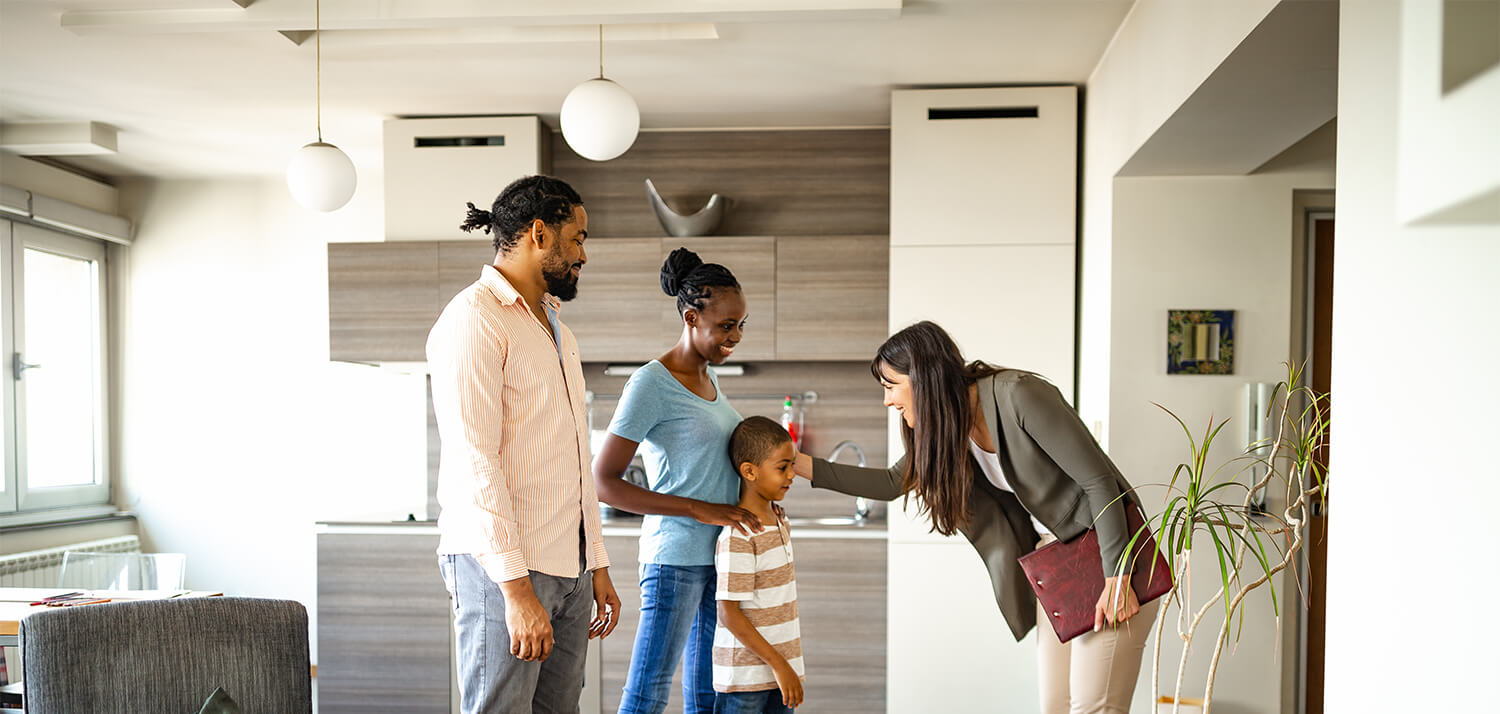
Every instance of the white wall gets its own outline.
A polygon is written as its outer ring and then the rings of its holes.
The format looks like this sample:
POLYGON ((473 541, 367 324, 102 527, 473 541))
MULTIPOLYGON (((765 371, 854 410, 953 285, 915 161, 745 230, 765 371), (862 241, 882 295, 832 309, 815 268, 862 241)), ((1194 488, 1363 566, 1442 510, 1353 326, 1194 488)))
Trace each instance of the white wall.
MULTIPOLYGON (((1445 14, 1460 9, 1447 3, 1406 1, 1402 6, 1398 95, 1398 216, 1406 222, 1419 221, 1432 225, 1500 222, 1500 131, 1493 108, 1500 103, 1500 65, 1493 65, 1447 92, 1442 91, 1444 56, 1483 55, 1493 51, 1497 37, 1456 39, 1457 47, 1443 46, 1445 14)), ((1469 12, 1484 11, 1486 3, 1468 3, 1469 12)))
POLYGON ((1111 215, 1114 176, 1138 148, 1147 141, 1281 0, 1137 0, 1086 84, 1084 117, 1079 360, 1079 409, 1085 423, 1102 427, 1097 435, 1103 444, 1109 445, 1111 309, 1111 215))
POLYGON ((326 245, 329 241, 377 240, 381 237, 379 177, 362 176, 363 185, 352 204, 330 215, 308 212, 293 203, 280 179, 132 181, 123 188, 122 205, 137 225, 136 239, 121 267, 120 412, 115 435, 121 450, 116 505, 137 512, 144 543, 148 549, 188 553, 188 586, 247 596, 289 598, 303 602, 315 618, 315 520, 398 519, 425 510, 425 390, 422 378, 328 361, 326 245))
MULTIPOLYGON (((1193 424, 1240 414, 1244 381, 1274 381, 1290 351, 1292 191, 1298 188, 1329 188, 1333 178, 1326 150, 1309 165, 1304 154, 1276 161, 1267 173, 1243 177, 1115 178, 1121 169, 1278 4, 1278 0, 1235 2, 1182 2, 1178 0, 1138 0, 1091 76, 1085 94, 1080 334, 1080 411, 1127 477, 1136 485, 1169 479, 1173 466, 1185 458, 1185 445, 1177 424, 1149 402, 1162 402, 1193 424), (1231 377, 1165 375, 1166 310, 1174 308, 1237 309, 1237 369, 1231 377)), ((1270 602, 1261 597, 1246 606, 1260 630, 1248 631, 1234 655, 1221 663, 1216 692, 1217 712, 1279 712, 1283 683, 1270 602)), ((1199 696, 1213 637, 1199 637, 1186 679, 1188 696, 1199 696)), ((1195 561, 1194 595, 1201 600, 1217 580, 1217 563, 1195 561)), ((1169 640, 1163 651, 1163 687, 1171 691, 1179 649, 1169 640)), ((1137 689, 1135 712, 1149 711, 1150 650, 1137 689)), ((1236 432, 1219 453, 1227 456, 1245 444, 1236 432)))
MULTIPOLYGON (((1326 704, 1330 713, 1480 711, 1494 707, 1493 680, 1500 663, 1494 643, 1500 636, 1493 604, 1500 587, 1495 546, 1500 536, 1495 504, 1500 502, 1500 471, 1494 455, 1500 375, 1495 366, 1500 343, 1494 315, 1500 304, 1500 225, 1415 228, 1398 219, 1399 89, 1396 81, 1402 47, 1400 2, 1344 2, 1341 9, 1338 168, 1339 233, 1335 273, 1332 477, 1335 483, 1330 514, 1326 704)), ((1481 116, 1500 117, 1500 102, 1491 102, 1481 116)))
MULTIPOLYGON (((1285 376, 1281 364, 1291 352, 1293 190, 1333 187, 1333 158, 1331 150, 1317 163, 1288 170, 1237 177, 1160 177, 1115 179, 1113 195, 1113 282, 1111 352, 1111 457, 1142 494, 1148 512, 1159 513, 1164 505, 1167 483, 1176 465, 1191 459, 1181 427, 1151 402, 1170 408, 1200 436, 1209 419, 1234 418, 1221 434, 1209 463, 1217 465, 1245 448, 1243 385, 1247 382, 1275 382, 1285 376), (1235 369, 1232 375, 1166 375, 1166 321, 1168 309, 1235 309, 1235 369)), ((1269 713, 1281 711, 1280 688, 1296 684, 1282 681, 1277 627, 1268 591, 1262 588, 1244 606, 1249 618, 1241 640, 1220 664, 1215 694, 1215 711, 1269 713)), ((1222 616, 1222 608, 1199 628, 1185 681, 1184 696, 1202 696, 1208 661, 1222 616)), ((1201 549, 1194 559, 1193 598, 1200 604, 1217 589, 1217 561, 1201 549)), ((1162 653, 1162 691, 1171 693, 1181 648, 1169 625, 1162 653)), ((1135 697, 1137 711, 1149 711, 1150 679, 1149 649, 1135 697)), ((1277 579, 1278 596, 1287 594, 1285 579, 1277 579)))

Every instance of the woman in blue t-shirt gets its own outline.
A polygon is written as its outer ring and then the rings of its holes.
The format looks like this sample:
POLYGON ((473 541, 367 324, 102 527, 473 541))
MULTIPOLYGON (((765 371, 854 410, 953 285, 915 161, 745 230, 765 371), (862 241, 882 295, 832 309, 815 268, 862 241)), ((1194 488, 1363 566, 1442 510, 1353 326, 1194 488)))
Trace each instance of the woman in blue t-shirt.
POLYGON ((598 499, 618 509, 645 515, 640 543, 641 616, 619 713, 662 712, 666 706, 677 661, 684 659, 684 714, 707 714, 713 711, 712 644, 716 621, 714 550, 721 525, 748 533, 760 530, 757 516, 737 506, 740 484, 727 454, 728 437, 742 418, 721 391, 711 365, 724 363, 742 337, 747 304, 736 278, 722 265, 705 263, 694 253, 681 247, 671 253, 660 272, 663 292, 675 297, 682 322, 681 338, 671 350, 637 370, 625 385, 606 438, 593 463, 598 499), (650 490, 627 483, 621 477, 639 447, 645 463, 650 490))

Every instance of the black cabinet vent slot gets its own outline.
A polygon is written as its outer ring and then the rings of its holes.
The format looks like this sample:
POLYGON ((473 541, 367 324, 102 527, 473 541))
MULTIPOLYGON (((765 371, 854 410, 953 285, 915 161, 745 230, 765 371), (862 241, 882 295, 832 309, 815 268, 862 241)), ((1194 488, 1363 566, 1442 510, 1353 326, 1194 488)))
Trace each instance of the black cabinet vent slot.
POLYGON ((1038 118, 1038 107, 1034 106, 1027 107, 985 107, 963 108, 928 108, 928 120, 990 119, 1019 118, 1038 118))
POLYGON ((414 148, 447 147, 505 146, 505 138, 502 134, 493 136, 428 137, 413 137, 414 148))

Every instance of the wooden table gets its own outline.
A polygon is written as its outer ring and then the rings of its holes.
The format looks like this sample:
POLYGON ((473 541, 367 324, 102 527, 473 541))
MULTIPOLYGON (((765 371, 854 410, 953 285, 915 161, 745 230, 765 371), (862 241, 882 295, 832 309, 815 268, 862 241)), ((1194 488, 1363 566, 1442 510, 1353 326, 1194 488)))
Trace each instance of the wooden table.
MULTIPOLYGON (((46 605, 31 605, 32 602, 73 591, 66 588, 22 588, 0 587, 0 646, 19 647, 19 622, 32 613, 48 609, 46 605)), ((167 591, 84 591, 89 594, 114 601, 165 599, 176 597, 204 597, 221 596, 222 592, 206 591, 171 590, 167 591)))

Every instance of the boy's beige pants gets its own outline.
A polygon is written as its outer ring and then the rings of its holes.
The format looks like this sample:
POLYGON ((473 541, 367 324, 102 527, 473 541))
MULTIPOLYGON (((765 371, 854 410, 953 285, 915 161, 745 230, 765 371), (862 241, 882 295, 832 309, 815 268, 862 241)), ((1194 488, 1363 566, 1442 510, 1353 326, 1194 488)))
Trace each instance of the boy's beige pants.
MULTIPOLYGON (((1143 654, 1160 600, 1141 605, 1140 612, 1125 623, 1078 636, 1066 643, 1059 642, 1045 612, 1038 606, 1038 659, 1041 714, 1129 714, 1143 654)), ((1044 535, 1038 547, 1054 540, 1051 535, 1044 535)))

